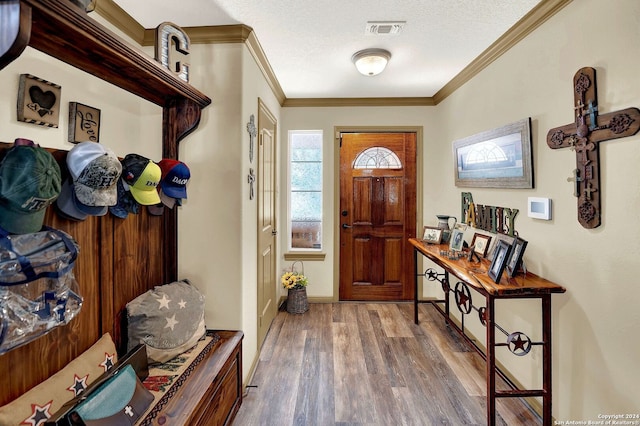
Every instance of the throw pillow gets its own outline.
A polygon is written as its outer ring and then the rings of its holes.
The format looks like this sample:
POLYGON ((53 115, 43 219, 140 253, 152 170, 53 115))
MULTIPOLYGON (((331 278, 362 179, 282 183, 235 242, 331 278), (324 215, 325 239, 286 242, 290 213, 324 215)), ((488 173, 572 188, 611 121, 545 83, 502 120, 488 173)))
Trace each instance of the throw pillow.
POLYGON ((117 361, 117 353, 111 337, 107 332, 93 345, 61 370, 46 380, 25 393, 10 403, 0 407, 0 425, 18 425, 22 424, 38 426, 43 425, 48 418, 55 413, 68 401, 72 399, 84 390, 87 386, 113 366, 117 361))
POLYGON ((143 343, 147 345, 147 354, 150 363, 158 362, 162 363, 170 360, 191 348, 205 335, 204 310, 204 296, 186 280, 182 280, 156 287, 137 297, 126 305, 128 324, 128 345, 129 351, 138 344, 143 343))

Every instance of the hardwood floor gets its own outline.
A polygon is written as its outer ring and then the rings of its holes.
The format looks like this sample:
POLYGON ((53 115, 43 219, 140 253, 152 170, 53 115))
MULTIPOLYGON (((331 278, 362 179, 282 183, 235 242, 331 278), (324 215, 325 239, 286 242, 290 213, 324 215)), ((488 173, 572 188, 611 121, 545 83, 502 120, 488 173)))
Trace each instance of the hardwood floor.
MULTIPOLYGON (((258 366, 233 426, 266 425, 270 426, 291 425, 486 425, 485 362, 456 333, 445 326, 442 316, 430 305, 420 305, 420 325, 413 324, 413 303, 343 303, 311 304, 308 312, 299 316, 279 311, 262 348, 258 366)), ((529 425, 542 424, 536 414, 520 399, 498 399, 498 425, 529 425)))

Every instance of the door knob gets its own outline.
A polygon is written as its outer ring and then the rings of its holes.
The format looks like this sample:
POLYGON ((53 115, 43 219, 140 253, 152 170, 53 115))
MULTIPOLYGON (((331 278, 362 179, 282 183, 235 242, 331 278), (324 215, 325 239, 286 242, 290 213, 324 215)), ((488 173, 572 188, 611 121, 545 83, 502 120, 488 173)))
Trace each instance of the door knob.
POLYGON ((344 229, 348 229, 352 228, 352 226, 347 224, 342 224, 342 228, 344 229))

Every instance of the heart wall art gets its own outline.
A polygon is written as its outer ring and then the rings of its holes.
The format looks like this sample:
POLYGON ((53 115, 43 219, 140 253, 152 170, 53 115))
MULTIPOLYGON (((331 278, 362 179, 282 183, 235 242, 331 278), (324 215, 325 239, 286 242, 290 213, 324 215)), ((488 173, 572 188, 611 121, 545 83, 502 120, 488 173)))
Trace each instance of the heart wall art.
POLYGON ((21 74, 18 93, 17 112, 17 117, 19 121, 50 127, 58 128, 61 91, 61 86, 55 84, 29 74, 21 74))

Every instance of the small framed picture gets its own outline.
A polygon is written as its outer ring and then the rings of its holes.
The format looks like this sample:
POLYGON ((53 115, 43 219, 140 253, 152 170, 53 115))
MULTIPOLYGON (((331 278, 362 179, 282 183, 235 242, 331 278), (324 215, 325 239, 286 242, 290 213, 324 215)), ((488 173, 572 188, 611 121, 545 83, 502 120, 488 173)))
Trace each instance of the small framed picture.
POLYGON ((515 239, 515 237, 500 233, 497 233, 494 239, 494 243, 487 257, 489 260, 493 260, 498 244, 500 241, 504 241, 510 246, 512 246, 515 239))
POLYGON ((468 227, 468 226, 466 223, 458 222, 454 225, 454 229, 458 229, 462 231, 466 231, 468 227))
POLYGON ((516 237, 513 242, 511 249, 510 257, 506 267, 508 276, 513 277, 518 271, 520 267, 522 262, 522 258, 527 245, 527 241, 523 240, 522 238, 516 237))
POLYGON ((492 237, 482 234, 478 233, 474 233, 474 235, 471 244, 474 248, 474 251, 482 257, 486 257, 490 244, 492 237))
POLYGON ((499 283, 503 272, 507 263, 511 249, 511 246, 507 242, 503 240, 497 241, 492 262, 487 273, 494 282, 499 283))
POLYGON ((59 119, 61 91, 61 86, 47 81, 29 74, 20 74, 17 108, 17 117, 19 121, 35 124, 43 126, 57 128, 59 124, 59 119))
POLYGON ((76 102, 69 102, 69 115, 68 138, 68 142, 76 143, 88 141, 99 142, 100 122, 100 115, 101 111, 99 109, 76 102))
POLYGON ((442 229, 436 227, 428 226, 424 226, 423 236, 422 240, 428 243, 435 244, 440 244, 442 240, 442 229))
POLYGON ((450 243, 450 250, 457 251, 461 251, 463 247, 464 243, 464 232, 458 229, 454 228, 451 232, 450 243))

